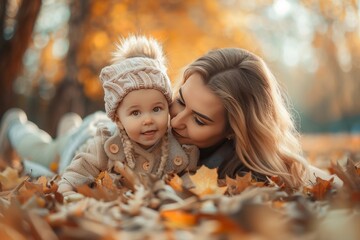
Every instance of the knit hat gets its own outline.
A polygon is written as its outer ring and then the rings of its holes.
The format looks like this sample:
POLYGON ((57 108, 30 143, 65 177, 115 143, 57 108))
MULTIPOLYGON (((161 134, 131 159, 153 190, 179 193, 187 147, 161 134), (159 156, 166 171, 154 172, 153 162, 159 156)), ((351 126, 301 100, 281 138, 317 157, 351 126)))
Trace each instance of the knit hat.
POLYGON ((156 89, 163 93, 169 104, 171 103, 172 98, 171 83, 166 72, 165 60, 162 49, 159 43, 154 39, 141 36, 130 36, 130 37, 123 39, 114 54, 113 64, 110 65, 103 68, 100 74, 100 79, 102 82, 104 90, 105 109, 108 116, 112 121, 115 121, 116 110, 121 102, 128 93, 135 90, 144 89, 156 89))

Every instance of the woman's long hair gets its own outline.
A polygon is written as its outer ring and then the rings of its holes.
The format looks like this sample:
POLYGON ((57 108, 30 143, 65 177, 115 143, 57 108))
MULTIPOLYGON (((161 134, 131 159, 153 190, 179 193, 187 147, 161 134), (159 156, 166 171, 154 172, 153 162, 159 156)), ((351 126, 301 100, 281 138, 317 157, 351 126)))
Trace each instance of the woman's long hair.
POLYGON ((199 73, 202 77, 204 82, 222 101, 226 110, 228 119, 234 138, 237 155, 244 165, 253 171, 269 176, 278 175, 287 187, 296 189, 303 186, 308 177, 308 165, 306 161, 301 155, 301 148, 298 139, 298 134, 286 105, 285 98, 279 88, 278 83, 263 60, 259 57, 243 49, 237 48, 225 48, 211 51, 188 66, 185 71, 183 81, 184 82, 194 73, 199 73))

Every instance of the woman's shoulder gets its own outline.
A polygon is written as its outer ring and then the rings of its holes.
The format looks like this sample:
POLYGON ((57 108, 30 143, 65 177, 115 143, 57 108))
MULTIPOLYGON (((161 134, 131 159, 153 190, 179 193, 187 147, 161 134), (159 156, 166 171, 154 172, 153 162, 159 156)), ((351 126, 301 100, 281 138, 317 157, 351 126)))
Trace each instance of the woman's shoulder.
POLYGON ((226 141, 206 149, 201 149, 200 152, 200 160, 199 164, 204 165, 210 168, 219 168, 220 166, 225 164, 230 160, 236 155, 235 148, 233 142, 234 141, 226 141))
POLYGON ((231 178, 236 178, 237 176, 241 177, 244 176, 250 172, 254 181, 261 182, 266 182, 268 178, 264 175, 258 172, 253 171, 244 164, 235 153, 230 159, 225 159, 222 163, 218 168, 218 177, 219 179, 223 179, 227 176, 231 178))
POLYGON ((243 176, 249 172, 251 172, 254 180, 259 181, 266 181, 266 176, 262 174, 252 171, 243 163, 236 153, 234 142, 232 140, 226 141, 220 145, 215 148, 212 152, 205 157, 201 159, 200 164, 206 166, 210 168, 218 168, 218 179, 225 179, 227 176, 231 178, 236 178, 236 176, 243 176))

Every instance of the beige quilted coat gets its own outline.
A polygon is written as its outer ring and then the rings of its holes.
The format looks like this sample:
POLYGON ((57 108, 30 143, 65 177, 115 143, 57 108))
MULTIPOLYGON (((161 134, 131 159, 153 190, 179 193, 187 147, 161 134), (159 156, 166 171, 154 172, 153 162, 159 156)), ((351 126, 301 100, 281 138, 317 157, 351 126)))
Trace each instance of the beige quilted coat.
MULTIPOLYGON (((125 157, 121 140, 118 129, 111 131, 105 126, 101 126, 98 130, 96 136, 88 141, 82 148, 80 152, 76 154, 70 165, 66 169, 59 183, 59 192, 63 193, 74 190, 76 186, 92 183, 100 172, 106 170, 111 172, 116 161, 120 161, 125 164, 125 157)), ((199 150, 194 146, 187 145, 181 146, 169 131, 169 157, 163 173, 179 173, 188 171, 191 172, 196 171, 199 154, 199 150)), ((136 172, 151 173, 155 174, 159 166, 161 155, 161 142, 146 151, 134 142, 133 144, 135 159, 135 166, 133 170, 136 172)))

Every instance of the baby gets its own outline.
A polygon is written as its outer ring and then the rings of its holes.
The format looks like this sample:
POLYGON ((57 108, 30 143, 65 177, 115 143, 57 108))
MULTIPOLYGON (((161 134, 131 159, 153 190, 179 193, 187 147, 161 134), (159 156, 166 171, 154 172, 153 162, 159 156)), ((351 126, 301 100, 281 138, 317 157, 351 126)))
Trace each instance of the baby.
POLYGON ((59 191, 65 195, 72 192, 76 186, 90 183, 97 177, 100 172, 105 170, 112 172, 116 161, 119 161, 135 171, 154 174, 160 178, 168 173, 176 173, 181 175, 185 178, 188 177, 188 173, 196 170, 199 153, 198 149, 194 146, 187 145, 181 146, 168 130, 169 122, 169 105, 172 100, 171 83, 166 73, 165 60, 161 47, 158 42, 153 39, 140 36, 130 36, 122 41, 114 55, 113 64, 102 69, 100 76, 103 85, 106 114, 113 122, 99 127, 96 136, 88 141, 66 169, 59 184, 59 191))

